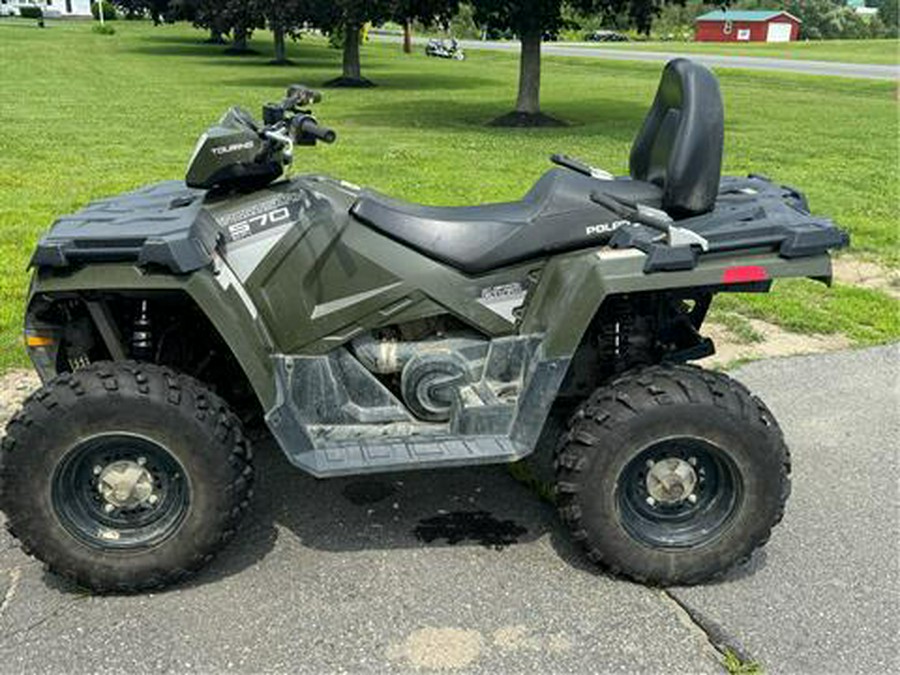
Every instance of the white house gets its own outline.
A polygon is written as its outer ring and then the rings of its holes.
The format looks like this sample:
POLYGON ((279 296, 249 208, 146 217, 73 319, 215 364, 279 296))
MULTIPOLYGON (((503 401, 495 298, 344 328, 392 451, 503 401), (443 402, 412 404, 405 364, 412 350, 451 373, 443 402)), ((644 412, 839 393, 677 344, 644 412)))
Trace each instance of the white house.
POLYGON ((38 6, 43 10, 44 16, 51 17, 67 16, 80 17, 91 17, 91 0, 0 0, 0 15, 15 16, 19 14, 18 8, 24 6, 38 6))

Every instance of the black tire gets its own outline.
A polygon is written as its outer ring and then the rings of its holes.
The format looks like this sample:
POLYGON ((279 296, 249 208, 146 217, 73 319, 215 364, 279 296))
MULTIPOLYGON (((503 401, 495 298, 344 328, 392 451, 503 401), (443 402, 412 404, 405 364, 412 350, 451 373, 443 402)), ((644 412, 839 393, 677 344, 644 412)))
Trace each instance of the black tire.
POLYGON ((744 560, 767 541, 774 526, 781 520, 790 490, 790 456, 772 412, 742 385, 726 376, 693 366, 652 366, 624 375, 596 391, 574 416, 556 459, 558 511, 575 539, 583 545, 590 560, 615 573, 652 585, 693 584, 712 579, 744 560), (674 482, 673 492, 660 492, 654 467, 677 466, 685 476, 685 483, 674 482), (682 489, 691 489, 690 500, 683 498, 682 489))
POLYGON ((252 494, 251 451, 238 419, 222 400, 192 378, 155 365, 120 362, 94 364, 73 374, 60 375, 30 397, 9 423, 0 454, 0 507, 7 515, 7 529, 21 542, 23 550, 46 563, 51 571, 93 591, 125 593, 158 588, 181 581, 204 566, 231 538, 252 494), (137 492, 133 481, 127 491, 138 503, 110 503, 100 488, 101 468, 117 464, 137 470, 148 492, 137 492))

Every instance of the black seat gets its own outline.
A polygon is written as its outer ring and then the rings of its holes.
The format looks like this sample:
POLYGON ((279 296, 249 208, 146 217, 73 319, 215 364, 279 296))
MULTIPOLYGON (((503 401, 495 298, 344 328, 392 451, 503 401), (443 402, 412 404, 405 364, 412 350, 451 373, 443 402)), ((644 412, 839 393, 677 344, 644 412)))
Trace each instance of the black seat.
POLYGON ((402 202, 368 190, 362 192, 350 211, 356 218, 392 238, 428 256, 473 275, 504 266, 558 252, 604 244, 621 219, 589 197, 597 191, 617 199, 665 209, 676 217, 700 214, 713 208, 718 188, 723 139, 723 116, 718 84, 708 69, 681 58, 667 63, 654 103, 632 148, 630 161, 631 177, 605 181, 570 169, 554 169, 545 174, 521 201, 468 207, 433 207, 402 202))
POLYGON ((546 173, 520 201, 467 207, 435 207, 406 203, 369 190, 363 191, 350 210, 354 216, 375 229, 428 256, 471 274, 477 274, 525 260, 584 247, 601 245, 610 237, 620 217, 590 199, 591 192, 600 189, 622 199, 660 207, 662 190, 653 184, 631 180, 601 181, 567 169, 552 169, 546 173))

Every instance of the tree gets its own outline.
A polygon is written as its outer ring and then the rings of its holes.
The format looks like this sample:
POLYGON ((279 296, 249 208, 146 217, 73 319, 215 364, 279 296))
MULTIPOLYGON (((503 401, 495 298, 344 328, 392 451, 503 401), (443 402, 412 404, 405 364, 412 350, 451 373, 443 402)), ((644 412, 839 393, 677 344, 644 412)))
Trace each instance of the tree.
POLYGON ((223 19, 222 12, 222 3, 211 0, 172 0, 166 13, 167 21, 188 20, 196 27, 209 29, 209 36, 206 42, 213 44, 225 44, 224 34, 229 30, 223 19))
POLYGON ((118 6, 128 18, 136 18, 148 13, 153 21, 154 25, 161 25, 169 10, 170 0, 112 0, 112 4, 118 6))
POLYGON ((309 10, 309 18, 313 24, 331 36, 333 43, 340 44, 343 53, 342 60, 342 75, 326 83, 326 86, 343 87, 369 87, 374 86, 372 82, 361 75, 360 40, 362 27, 367 23, 380 23, 394 16, 396 0, 334 0, 330 2, 319 2, 311 0, 309 10))
POLYGON ((253 31, 268 26, 273 33, 274 51, 273 64, 282 65, 289 64, 286 54, 286 37, 295 35, 307 17, 306 6, 316 0, 173 0, 173 17, 189 20, 196 26, 210 29, 210 42, 225 43, 224 35, 231 33, 234 42, 225 52, 232 54, 242 54, 251 53, 247 46, 247 42, 253 31))
POLYGON ((248 42, 254 30, 265 28, 266 24, 266 18, 257 3, 240 0, 228 0, 220 3, 223 22, 228 25, 232 36, 232 46, 225 50, 227 54, 240 55, 256 53, 248 47, 248 42))
MULTIPOLYGON (((510 30, 518 37, 521 45, 518 90, 515 111, 494 120, 492 124, 500 126, 536 126, 561 125, 560 121, 540 113, 541 45, 545 35, 556 35, 565 25, 562 10, 563 0, 473 0, 476 21, 488 30, 503 31, 510 30)), ((567 4, 575 10, 585 14, 596 13, 611 15, 626 13, 639 30, 647 32, 654 16, 664 4, 671 1, 678 2, 684 0, 568 0, 567 4)))
POLYGON ((145 0, 111 0, 112 4, 116 6, 127 19, 137 19, 143 17, 147 9, 145 0))
POLYGON ((702 14, 709 11, 710 5, 696 0, 688 0, 684 5, 676 4, 671 4, 662 8, 658 16, 654 18, 652 26, 653 34, 658 38, 673 40, 692 41, 694 36, 696 23, 695 19, 702 14))
POLYGON ((244 6, 244 12, 247 17, 256 17, 256 21, 264 21, 272 32, 274 45, 274 54, 273 65, 287 65, 291 64, 286 55, 286 37, 299 37, 299 31, 312 16, 314 7, 321 3, 317 0, 228 0, 227 4, 244 6))
POLYGON ((212 44, 226 44, 225 35, 229 32, 230 28, 223 12, 223 3, 212 0, 193 0, 195 15, 193 19, 194 26, 209 28, 210 35, 207 41, 212 44))
POLYGON ((851 8, 836 0, 786 0, 783 8, 801 20, 800 37, 806 39, 833 39, 842 38, 851 39, 868 37, 868 29, 867 22, 851 8))
POLYGON ((878 9, 878 16, 885 28, 886 36, 896 38, 900 29, 900 10, 898 0, 878 0, 874 3, 878 9))

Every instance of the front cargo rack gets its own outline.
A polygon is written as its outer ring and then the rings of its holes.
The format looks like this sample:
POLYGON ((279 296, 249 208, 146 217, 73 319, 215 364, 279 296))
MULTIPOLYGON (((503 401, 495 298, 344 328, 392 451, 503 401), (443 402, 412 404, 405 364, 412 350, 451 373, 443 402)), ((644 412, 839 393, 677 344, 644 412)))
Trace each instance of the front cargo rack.
POLYGON ((159 265, 177 273, 188 273, 209 265, 220 233, 217 223, 203 208, 204 191, 188 188, 183 182, 172 180, 157 183, 123 194, 93 202, 74 214, 58 218, 48 233, 39 241, 31 261, 33 267, 65 268, 74 265, 97 262, 133 262, 143 265, 159 265))

